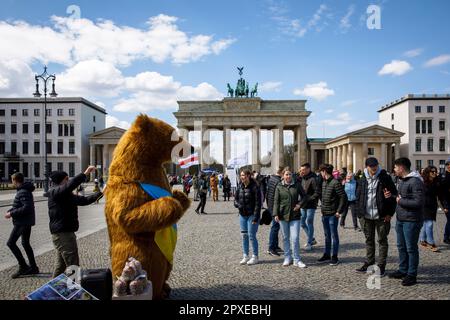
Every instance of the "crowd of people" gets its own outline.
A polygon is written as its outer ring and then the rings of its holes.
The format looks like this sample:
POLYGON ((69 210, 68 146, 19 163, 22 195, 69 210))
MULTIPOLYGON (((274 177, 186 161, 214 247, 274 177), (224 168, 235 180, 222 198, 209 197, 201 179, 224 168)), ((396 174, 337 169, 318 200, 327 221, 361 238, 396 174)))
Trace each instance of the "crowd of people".
POLYGON ((332 266, 339 264, 339 226, 345 228, 346 215, 351 211, 353 227, 356 232, 363 232, 365 237, 366 255, 361 267, 354 271, 366 274, 372 265, 377 267, 380 276, 385 276, 389 245, 388 237, 391 227, 392 216, 396 215, 395 232, 396 230, 399 265, 397 270, 389 274, 389 278, 402 279, 402 285, 409 286, 416 284, 419 261, 419 246, 437 253, 438 248, 433 237, 433 232, 439 205, 447 220, 444 232, 444 244, 450 244, 449 206, 450 202, 450 159, 446 164, 446 172, 440 177, 436 167, 430 165, 419 173, 411 170, 411 161, 406 158, 395 159, 394 169, 391 174, 382 169, 376 158, 372 157, 365 161, 366 168, 355 174, 346 170, 336 171, 331 164, 324 164, 319 167, 318 174, 312 172, 310 164, 304 163, 296 173, 287 167, 278 169, 276 174, 261 179, 257 173, 246 170, 240 171, 240 181, 235 194, 234 206, 238 209, 243 252, 242 265, 253 265, 259 263, 259 247, 257 234, 264 202, 273 219, 269 236, 268 254, 275 256, 284 255, 283 266, 293 265, 302 268, 307 267, 300 257, 300 230, 304 230, 307 240, 304 246, 306 251, 311 251, 317 243, 314 234, 314 217, 320 201, 321 217, 325 243, 323 255, 318 259, 318 263, 328 263, 332 266), (283 249, 279 248, 278 237, 280 228, 282 232, 283 249), (378 239, 379 253, 376 260, 376 236, 378 239))

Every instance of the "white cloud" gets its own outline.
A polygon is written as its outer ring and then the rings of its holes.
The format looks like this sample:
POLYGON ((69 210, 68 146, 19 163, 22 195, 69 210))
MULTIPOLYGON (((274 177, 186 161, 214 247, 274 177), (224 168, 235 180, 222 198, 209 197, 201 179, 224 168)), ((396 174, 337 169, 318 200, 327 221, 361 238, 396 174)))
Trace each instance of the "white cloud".
POLYGON ((330 114, 328 113, 333 113, 334 111, 334 109, 329 109, 325 110, 325 113, 330 114))
POLYGON ((348 9, 346 15, 342 18, 340 22, 340 26, 339 26, 342 32, 347 32, 352 26, 350 22, 350 19, 353 14, 354 14, 355 10, 355 5, 351 5, 348 9))
POLYGON ((131 125, 130 123, 126 121, 122 121, 115 117, 110 115, 106 115, 106 128, 113 127, 113 126, 125 129, 129 129, 131 125))
POLYGON ((424 50, 422 48, 419 48, 411 50, 405 52, 404 55, 405 56, 411 58, 419 56, 423 53, 424 50))
POLYGON ((282 82, 268 81, 269 82, 265 82, 259 85, 258 90, 261 92, 278 92, 281 90, 282 82))
POLYGON ((341 104, 341 106, 348 107, 349 107, 357 103, 360 100, 345 100, 347 101, 343 101, 341 104))
POLYGON ((315 99, 319 101, 325 100, 328 96, 332 96, 335 94, 334 90, 330 89, 327 87, 327 83, 323 81, 315 84, 308 84, 302 89, 295 89, 293 93, 295 94, 293 95, 301 95, 315 99))
POLYGON ((403 75, 412 70, 413 69, 411 65, 407 62, 405 61, 394 60, 390 62, 392 63, 385 64, 381 70, 378 72, 379 76, 393 74, 391 75, 398 76, 403 75))
POLYGON ((125 82, 121 72, 111 64, 97 60, 86 60, 78 63, 64 72, 60 75, 57 75, 57 92, 61 95, 69 96, 72 95, 78 96, 97 97, 103 96, 106 97, 113 97, 118 95, 125 82))
POLYGON ((25 63, 19 60, 0 60, 0 96, 5 97, 16 97, 20 96, 31 97, 35 90, 35 86, 34 74, 29 66, 25 63))
POLYGON ((327 126, 338 126, 347 125, 352 122, 352 119, 349 113, 345 112, 346 113, 339 114, 333 119, 328 119, 322 120, 322 124, 326 125, 327 126))
POLYGON ((424 66, 427 67, 433 67, 445 64, 450 62, 450 55, 448 54, 444 55, 441 55, 427 61, 424 66))
POLYGON ((127 89, 135 91, 142 91, 163 92, 172 93, 177 91, 182 85, 178 82, 174 81, 173 76, 164 76, 156 72, 144 72, 139 74, 134 77, 130 77, 126 78, 126 85, 127 89))
POLYGON ((233 39, 219 39, 215 42, 212 35, 191 35, 178 29, 177 22, 178 18, 161 14, 149 19, 147 23, 147 28, 136 28, 128 26, 118 26, 113 21, 100 19, 94 22, 88 19, 75 19, 68 17, 53 16, 51 20, 54 26, 31 25, 22 21, 10 22, 0 21, 0 60, 5 60, 13 58, 29 63, 37 61, 45 63, 51 62, 70 66, 78 62, 88 60, 101 60, 115 65, 128 66, 134 61, 149 59, 160 64, 168 60, 176 64, 186 63, 198 60, 207 55, 218 54, 227 48, 237 40, 233 39))

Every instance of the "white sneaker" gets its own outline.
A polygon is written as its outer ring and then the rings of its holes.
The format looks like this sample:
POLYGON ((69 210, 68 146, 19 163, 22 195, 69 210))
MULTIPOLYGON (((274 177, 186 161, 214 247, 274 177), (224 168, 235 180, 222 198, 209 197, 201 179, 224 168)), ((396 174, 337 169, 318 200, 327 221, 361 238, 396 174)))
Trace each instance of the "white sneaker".
POLYGON ((246 263, 251 259, 246 255, 244 255, 242 260, 240 262, 241 266, 242 265, 248 264, 246 263))
POLYGON ((292 263, 291 259, 287 258, 285 258, 283 263, 282 266, 288 266, 292 263))
POLYGON ((295 264, 294 265, 299 267, 302 268, 306 268, 307 266, 300 260, 295 264))
POLYGON ((307 244, 306 246, 305 244, 305 250, 308 251, 312 251, 312 246, 307 244))
POLYGON ((247 262, 247 265, 254 265, 258 263, 258 257, 254 255, 253 255, 251 259, 247 262))

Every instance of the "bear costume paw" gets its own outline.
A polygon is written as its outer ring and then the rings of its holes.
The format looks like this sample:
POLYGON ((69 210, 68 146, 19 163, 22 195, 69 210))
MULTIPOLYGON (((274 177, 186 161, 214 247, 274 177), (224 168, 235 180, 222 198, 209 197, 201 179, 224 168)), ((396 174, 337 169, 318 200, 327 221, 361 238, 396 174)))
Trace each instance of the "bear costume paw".
POLYGON ((173 198, 174 198, 179 201, 184 211, 188 209, 190 206, 191 202, 187 196, 182 192, 178 190, 173 190, 173 198))

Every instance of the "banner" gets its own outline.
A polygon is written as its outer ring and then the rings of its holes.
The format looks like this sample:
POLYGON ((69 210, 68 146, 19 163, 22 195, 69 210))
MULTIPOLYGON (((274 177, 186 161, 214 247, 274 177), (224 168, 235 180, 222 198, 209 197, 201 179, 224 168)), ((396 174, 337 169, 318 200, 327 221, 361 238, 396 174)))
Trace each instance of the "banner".
POLYGON ((249 164, 248 161, 248 151, 242 155, 232 159, 228 160, 228 166, 235 167, 241 167, 249 164))

